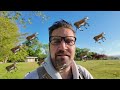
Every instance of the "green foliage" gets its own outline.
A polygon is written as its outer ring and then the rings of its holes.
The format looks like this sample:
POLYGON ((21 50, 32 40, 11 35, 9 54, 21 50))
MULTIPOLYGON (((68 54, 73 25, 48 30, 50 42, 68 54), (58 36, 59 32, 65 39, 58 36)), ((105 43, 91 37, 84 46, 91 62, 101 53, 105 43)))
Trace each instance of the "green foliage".
POLYGON ((75 58, 75 59, 79 60, 77 59, 81 59, 81 56, 88 55, 88 52, 91 51, 87 48, 81 48, 81 49, 77 47, 76 49, 75 58))
POLYGON ((34 16, 40 17, 42 18, 40 18, 42 22, 43 22, 49 19, 49 17, 45 15, 42 11, 0 11, 0 16, 2 16, 11 20, 11 21, 15 22, 19 25, 23 26, 25 28, 27 24, 32 24, 32 18, 34 18, 34 16), (27 16, 27 17, 26 18, 26 16, 27 16))
POLYGON ((31 56, 40 57, 41 53, 42 55, 42 51, 41 47, 42 49, 42 44, 36 39, 34 39, 30 42, 32 42, 30 46, 28 46, 26 50, 27 50, 28 54, 28 56, 31 56))
POLYGON ((42 44, 42 48, 45 50, 45 54, 48 54, 49 50, 49 45, 47 44, 42 44))
POLYGON ((76 47, 75 57, 77 58, 80 57, 81 49, 76 47))
MULTIPOLYGON (((0 24, 1 28, 0 26, 0 50, 1 48, 0 53, 0 61, 2 61, 6 62, 8 60, 11 62, 15 60, 20 61, 24 61, 22 60, 26 58, 25 57, 29 55, 30 56, 35 56, 40 57, 43 53, 41 47, 41 45, 37 43, 39 42, 33 41, 34 45, 31 46, 25 49, 25 48, 20 50, 20 51, 16 53, 18 54, 15 54, 11 52, 11 48, 13 48, 18 45, 18 44, 24 40, 25 40, 24 38, 29 34, 27 33, 19 33, 19 29, 18 29, 17 25, 23 25, 21 26, 26 27, 27 24, 32 24, 32 18, 34 18, 34 16, 40 17, 40 18, 42 21, 43 22, 49 19, 49 17, 45 15, 42 11, 29 11, 25 12, 23 11, 0 11, 0 22, 1 20, 0 24)), ((45 48, 42 49, 46 50, 45 48)))
POLYGON ((47 56, 47 54, 41 54, 38 58, 38 60, 45 59, 47 56))
POLYGON ((42 59, 46 57, 47 57, 48 51, 48 44, 43 44, 39 42, 37 38, 35 40, 34 38, 31 42, 31 46, 30 44, 26 49, 27 53, 28 51, 28 56, 31 56, 38 57, 38 59, 42 59))
POLYGON ((8 57, 11 55, 12 51, 11 53, 11 48, 15 46, 19 41, 18 39, 20 35, 21 34, 17 31, 19 30, 16 24, 11 22, 10 20, 6 18, 0 17, 0 61, 4 61, 8 59, 8 57))
POLYGON ((23 47, 22 48, 21 46, 20 51, 19 50, 16 54, 12 53, 10 57, 8 59, 9 62, 14 62, 15 61, 20 62, 24 62, 27 56, 28 56, 28 52, 26 51, 27 47, 25 46, 23 47))

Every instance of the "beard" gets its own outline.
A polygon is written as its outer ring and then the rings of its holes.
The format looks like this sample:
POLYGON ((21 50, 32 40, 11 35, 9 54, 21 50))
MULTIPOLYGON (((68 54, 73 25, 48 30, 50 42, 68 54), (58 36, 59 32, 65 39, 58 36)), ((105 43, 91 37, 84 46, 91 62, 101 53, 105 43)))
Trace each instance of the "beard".
POLYGON ((69 60, 64 58, 57 57, 55 60, 55 64, 54 62, 55 67, 58 71, 62 70, 68 67, 69 65, 69 60))
POLYGON ((69 67, 72 61, 70 58, 70 55, 67 53, 62 53, 62 54, 58 52, 55 56, 55 60, 52 62, 54 66, 57 71, 60 71, 68 67, 68 65, 69 67))

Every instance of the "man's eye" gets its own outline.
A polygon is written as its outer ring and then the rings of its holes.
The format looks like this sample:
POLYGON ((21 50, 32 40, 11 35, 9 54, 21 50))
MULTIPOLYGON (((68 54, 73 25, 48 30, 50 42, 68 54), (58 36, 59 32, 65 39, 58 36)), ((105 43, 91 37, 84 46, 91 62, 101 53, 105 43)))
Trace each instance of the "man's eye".
POLYGON ((73 41, 74 40, 68 40, 70 39, 66 40, 66 43, 69 43, 73 41))
POLYGON ((53 43, 60 43, 62 41, 59 39, 55 39, 51 41, 53 41, 53 43))

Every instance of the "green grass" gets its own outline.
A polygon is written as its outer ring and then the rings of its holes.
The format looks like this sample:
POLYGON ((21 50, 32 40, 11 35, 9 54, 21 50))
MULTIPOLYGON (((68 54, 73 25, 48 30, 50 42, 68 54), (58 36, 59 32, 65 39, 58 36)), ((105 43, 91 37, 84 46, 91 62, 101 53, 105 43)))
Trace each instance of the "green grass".
POLYGON ((5 69, 5 67, 11 64, 12 63, 0 64, 0 79, 23 79, 26 73, 31 71, 38 67, 37 63, 35 61, 34 63, 32 62, 26 63, 28 62, 24 63, 26 62, 22 63, 18 63, 17 66, 18 70, 14 71, 13 69, 12 72, 7 72, 5 69))
MULTIPOLYGON (((76 61, 76 63, 81 65, 85 67, 93 76, 96 79, 120 79, 120 60, 90 60, 85 62, 81 61, 76 61)), ((5 67, 11 64, 11 63, 0 64, 0 79, 23 79, 26 73, 31 71, 37 68, 38 66, 36 62, 32 63, 34 62, 30 63, 32 62, 27 63, 25 62, 23 63, 18 63, 17 65, 18 69, 15 73, 14 69, 11 73, 9 71, 7 74, 7 70, 6 72, 5 67)))
POLYGON ((90 73, 92 74, 95 79, 120 79, 120 60, 91 60, 89 61, 84 62, 82 61, 76 61, 77 63, 87 68, 90 73))

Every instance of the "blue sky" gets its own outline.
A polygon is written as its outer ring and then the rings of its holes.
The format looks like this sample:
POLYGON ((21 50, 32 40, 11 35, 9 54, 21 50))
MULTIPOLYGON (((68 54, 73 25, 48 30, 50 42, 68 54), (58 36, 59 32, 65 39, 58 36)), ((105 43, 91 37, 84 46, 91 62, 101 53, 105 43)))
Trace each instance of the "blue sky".
MULTIPOLYGON (((79 20, 80 20, 86 16, 90 17, 89 18, 88 23, 91 25, 87 28, 89 29, 82 28, 85 30, 83 31, 81 31, 77 30, 77 37, 76 46, 80 48, 89 48, 90 50, 91 51, 96 52, 101 54, 114 55, 120 55, 120 11, 43 11, 44 14, 50 17, 48 20, 43 23, 41 22, 41 18, 39 17, 34 16, 31 25, 27 25, 27 28, 25 29, 20 27, 20 31, 22 32, 26 32, 32 34, 36 32, 38 32, 39 33, 38 38, 41 43, 48 44, 48 29, 54 22, 58 20, 63 19, 71 23, 76 31, 75 25, 74 27, 73 23, 79 20), (105 32, 106 34, 105 36, 106 38, 105 42, 102 42, 101 40, 101 44, 95 43, 95 40, 94 42, 93 37, 101 33, 101 32, 105 32)), ((25 10, 24 12, 26 12, 25 10)), ((27 17, 26 15, 25 17, 27 17)))

